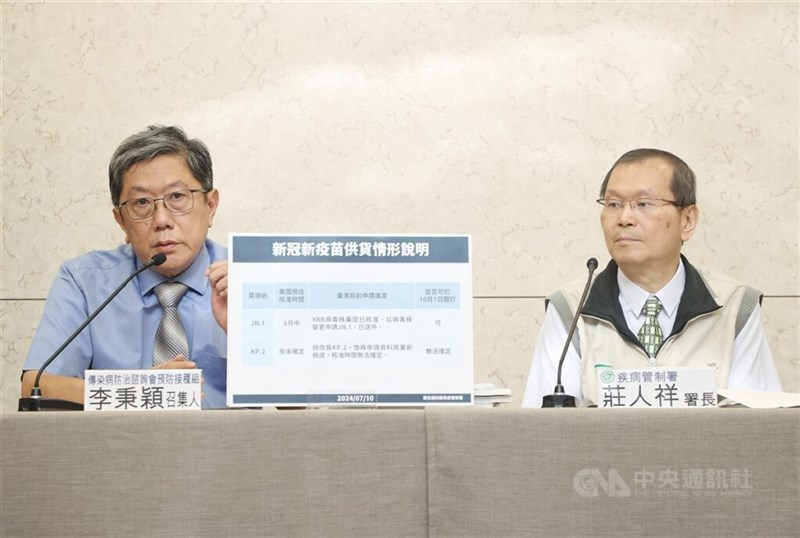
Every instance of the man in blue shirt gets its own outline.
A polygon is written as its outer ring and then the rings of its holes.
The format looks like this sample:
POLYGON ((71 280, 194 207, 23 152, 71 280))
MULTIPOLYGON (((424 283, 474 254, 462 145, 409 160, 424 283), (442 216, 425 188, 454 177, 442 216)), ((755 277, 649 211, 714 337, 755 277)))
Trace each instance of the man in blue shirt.
POLYGON ((84 403, 84 370, 92 369, 202 368, 204 381, 203 408, 224 407, 226 394, 226 320, 227 250, 207 238, 219 201, 219 191, 214 188, 211 156, 202 141, 188 138, 179 127, 152 126, 125 140, 115 152, 109 165, 109 180, 114 218, 125 234, 126 243, 113 250, 91 252, 63 263, 51 287, 42 317, 23 367, 22 396, 29 397, 38 368, 115 289, 121 282, 155 254, 165 253, 166 261, 139 274, 60 355, 47 369, 40 381, 42 396, 84 403), (164 311, 153 289, 162 282, 179 282, 188 288, 176 307, 188 340, 188 358, 181 353, 154 367, 154 338, 164 311))

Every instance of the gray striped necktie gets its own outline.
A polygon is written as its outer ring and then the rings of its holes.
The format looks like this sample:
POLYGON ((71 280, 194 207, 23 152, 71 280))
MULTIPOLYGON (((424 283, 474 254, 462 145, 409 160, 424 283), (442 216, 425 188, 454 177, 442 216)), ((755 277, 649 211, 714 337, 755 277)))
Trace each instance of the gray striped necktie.
POLYGON ((187 286, 178 282, 164 282, 154 287, 154 292, 158 298, 163 308, 163 315, 155 336, 153 354, 153 366, 172 360, 176 355, 181 354, 189 358, 188 342, 184 327, 178 313, 177 305, 187 290, 187 286))

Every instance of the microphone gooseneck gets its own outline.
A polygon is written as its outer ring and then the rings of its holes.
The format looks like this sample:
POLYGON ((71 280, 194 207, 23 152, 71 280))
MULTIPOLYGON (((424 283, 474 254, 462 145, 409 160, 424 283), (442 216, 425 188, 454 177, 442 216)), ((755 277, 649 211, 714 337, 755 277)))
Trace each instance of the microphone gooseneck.
POLYGON ((567 395, 562 384, 562 368, 581 313, 586 300, 591 283, 593 274, 598 266, 598 262, 596 258, 592 257, 587 260, 588 277, 571 325, 559 360, 557 374, 557 382, 554 389, 554 393, 543 397, 542 407, 576 407, 575 397, 571 395, 567 395))
MULTIPOLYGON (((31 391, 31 395, 29 399, 21 399, 20 404, 20 410, 23 410, 23 400, 42 400, 40 385, 40 380, 42 375, 45 370, 60 354, 89 324, 123 289, 134 277, 151 267, 163 264, 168 257, 163 253, 157 253, 140 267, 125 279, 114 291, 72 334, 42 365, 38 371, 31 391)), ((40 408, 34 405, 35 409, 29 407, 24 410, 40 410, 40 408)))

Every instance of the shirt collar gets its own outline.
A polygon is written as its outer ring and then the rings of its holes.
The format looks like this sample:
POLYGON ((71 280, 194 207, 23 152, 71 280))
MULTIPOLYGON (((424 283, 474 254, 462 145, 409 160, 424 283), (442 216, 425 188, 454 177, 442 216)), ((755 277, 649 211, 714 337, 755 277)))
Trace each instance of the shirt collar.
MULTIPOLYGON (((209 265, 209 255, 205 244, 191 265, 175 278, 170 279, 150 269, 140 274, 138 278, 140 289, 143 296, 151 292, 155 286, 163 282, 170 281, 179 282, 184 284, 192 290, 200 294, 204 293, 208 280, 205 275, 205 271, 209 265)), ((137 267, 141 267, 141 262, 137 260, 137 267)))
POLYGON ((675 273, 670 281, 658 291, 652 294, 640 287, 625 276, 622 270, 617 270, 617 279, 624 308, 629 308, 636 317, 640 316, 645 303, 650 296, 655 295, 662 304, 662 310, 668 317, 673 318, 676 312, 685 285, 686 273, 682 258, 675 273))

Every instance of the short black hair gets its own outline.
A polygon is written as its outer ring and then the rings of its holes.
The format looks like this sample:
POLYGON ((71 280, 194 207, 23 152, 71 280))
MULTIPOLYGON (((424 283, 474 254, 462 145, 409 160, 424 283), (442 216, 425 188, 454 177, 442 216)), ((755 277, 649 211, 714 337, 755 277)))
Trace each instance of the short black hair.
POLYGON ((676 203, 681 207, 685 207, 696 204, 696 178, 694 173, 691 169, 682 159, 667 151, 650 148, 641 148, 629 151, 617 159, 606 175, 600 189, 600 198, 604 197, 612 173, 618 165, 626 163, 639 163, 654 158, 659 158, 670 164, 673 170, 670 187, 676 203))

